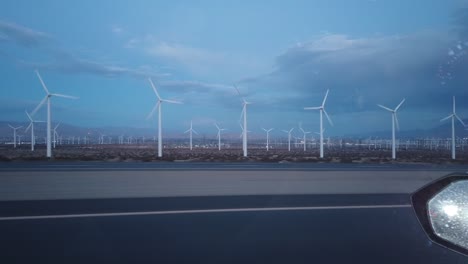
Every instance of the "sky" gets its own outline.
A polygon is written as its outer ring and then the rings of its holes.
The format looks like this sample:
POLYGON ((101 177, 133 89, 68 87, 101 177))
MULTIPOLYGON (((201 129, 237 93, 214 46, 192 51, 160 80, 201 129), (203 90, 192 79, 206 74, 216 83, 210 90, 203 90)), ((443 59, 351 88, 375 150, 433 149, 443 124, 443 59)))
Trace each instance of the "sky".
MULTIPOLYGON (((25 110, 32 111, 45 95, 34 70, 38 70, 50 92, 78 96, 78 100, 52 98, 52 121, 87 127, 156 127, 156 116, 146 119, 156 102, 156 97, 147 79, 151 77, 162 98, 184 101, 182 105, 165 103, 162 107, 163 127, 168 134, 187 130, 192 119, 196 131, 216 133, 215 122, 232 131, 240 130, 238 123, 242 108, 240 97, 232 86, 236 85, 250 104, 247 109, 249 130, 259 132, 262 127, 280 130, 296 127, 301 123, 305 130, 319 132, 319 115, 317 111, 305 111, 304 107, 320 105, 327 89, 331 90, 325 107, 335 125, 324 124, 329 135, 357 134, 391 129, 391 115, 376 105, 380 104, 394 108, 403 98, 407 99, 398 112, 401 130, 427 129, 440 125, 439 120, 450 113, 452 95, 457 97, 457 112, 463 118, 468 118, 468 56, 468 0, 365 0, 259 1, 154 1, 91 0, 75 1, 44 0, 40 1, 5 0, 0 3, 0 121, 27 122, 25 110)), ((36 113, 35 119, 45 119, 45 108, 36 113)))

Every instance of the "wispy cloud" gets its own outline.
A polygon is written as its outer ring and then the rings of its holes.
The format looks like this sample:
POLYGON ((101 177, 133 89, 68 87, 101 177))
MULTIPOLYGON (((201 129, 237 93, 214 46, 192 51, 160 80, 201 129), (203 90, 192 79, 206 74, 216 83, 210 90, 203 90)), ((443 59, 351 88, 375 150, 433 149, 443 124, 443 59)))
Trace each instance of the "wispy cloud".
MULTIPOLYGON (((75 55, 71 52, 60 46, 57 41, 52 41, 54 38, 45 33, 12 23, 0 21, 0 41, 11 41, 23 47, 34 48, 40 48, 42 53, 47 55, 48 58, 46 62, 35 62, 13 57, 10 53, 1 52, 0 55, 9 58, 22 66, 37 69, 55 71, 68 74, 91 74, 106 77, 113 77, 128 76, 137 78, 148 77, 155 77, 160 78, 169 76, 169 73, 162 73, 148 66, 141 66, 136 68, 121 66, 110 63, 101 62, 89 59, 81 58, 75 55)), ((122 33, 124 28, 114 27, 111 29, 115 33, 122 33)))
POLYGON ((3 21, 0 21, 0 41, 9 41, 14 42, 22 46, 29 47, 34 47, 42 45, 46 42, 51 40, 50 36, 42 32, 38 31, 12 23, 7 22, 3 21))

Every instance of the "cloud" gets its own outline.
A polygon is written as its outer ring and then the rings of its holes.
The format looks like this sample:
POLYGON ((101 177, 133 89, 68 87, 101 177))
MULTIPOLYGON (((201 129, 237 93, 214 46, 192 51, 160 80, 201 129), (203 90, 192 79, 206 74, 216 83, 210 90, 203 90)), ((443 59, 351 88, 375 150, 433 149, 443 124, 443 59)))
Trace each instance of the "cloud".
POLYGON ((125 31, 125 29, 121 27, 117 26, 113 26, 111 29, 112 33, 116 34, 117 35, 123 34, 125 31))
POLYGON ((275 70, 268 75, 243 79, 243 84, 253 87, 252 96, 257 100, 265 104, 284 106, 301 111, 303 106, 312 106, 320 104, 326 89, 330 89, 330 111, 341 113, 368 111, 374 109, 377 103, 385 104, 391 107, 404 97, 408 98, 406 108, 431 106, 438 107, 446 106, 439 100, 455 95, 468 100, 464 86, 468 81, 464 71, 468 70, 468 61, 466 56, 459 59, 453 67, 449 69, 456 78, 448 85, 441 85, 441 80, 437 74, 438 67, 450 59, 447 53, 448 48, 457 43, 457 37, 450 33, 430 32, 420 32, 412 34, 396 36, 381 36, 358 38, 340 34, 327 34, 288 49, 276 58, 275 70), (270 95, 268 100, 258 95, 266 93, 270 95))
POLYGON ((9 41, 14 42, 22 46, 29 47, 35 47, 39 46, 52 39, 48 35, 42 32, 33 30, 13 23, 9 23, 4 21, 0 21, 0 41, 9 41))
POLYGON ((236 80, 241 78, 247 74, 258 73, 271 70, 270 65, 263 60, 258 58, 255 54, 246 54, 230 51, 196 47, 188 45, 163 41, 155 36, 149 34, 142 37, 134 37, 129 39, 124 46, 125 48, 134 49, 154 58, 160 63, 164 63, 167 67, 175 67, 189 73, 197 78, 213 78, 213 72, 216 72, 216 76, 218 80, 227 79, 232 80, 236 80))
MULTIPOLYGON (((119 66, 109 63, 102 62, 81 58, 60 46, 57 41, 51 42, 52 37, 44 33, 12 23, 0 21, 0 41, 11 41, 23 47, 33 48, 37 48, 41 50, 41 54, 45 55, 46 62, 35 62, 23 60, 5 52, 0 51, 0 56, 4 57, 15 62, 19 65, 36 69, 55 71, 68 74, 89 74, 107 77, 113 77, 128 76, 137 78, 148 77, 152 77, 161 78, 166 77, 170 74, 160 72, 147 66, 142 66, 135 68, 119 66)), ((119 27, 113 27, 112 30, 115 33, 122 33, 123 29, 119 27)))
POLYGON ((170 44, 162 42, 148 48, 147 50, 149 54, 156 56, 170 59, 189 66, 196 64, 218 64, 222 63, 226 60, 226 56, 224 54, 186 46, 181 45, 177 44, 170 44))
POLYGON ((55 71, 68 74, 89 74, 101 76, 109 78, 115 77, 128 76, 138 78, 145 78, 149 77, 162 78, 169 75, 166 73, 160 73, 148 67, 132 68, 125 67, 79 58, 69 54, 62 54, 57 56, 53 62, 43 63, 21 62, 22 65, 36 69, 43 70, 55 71))

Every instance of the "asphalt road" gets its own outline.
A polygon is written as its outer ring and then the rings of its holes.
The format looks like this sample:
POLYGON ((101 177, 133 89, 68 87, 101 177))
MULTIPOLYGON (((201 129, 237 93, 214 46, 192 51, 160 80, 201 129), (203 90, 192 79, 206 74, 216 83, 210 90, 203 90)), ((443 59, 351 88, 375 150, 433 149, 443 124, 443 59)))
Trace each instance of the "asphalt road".
POLYGON ((0 263, 414 263, 466 263, 468 258, 431 242, 419 224, 410 203, 410 194, 424 185, 451 172, 467 170, 464 166, 444 167, 425 165, 390 165, 371 167, 352 165, 334 167, 329 164, 256 164, 118 163, 81 163, 9 163, 0 165, 0 263))
POLYGON ((336 195, 191 197, 167 198, 59 200, 51 201, 0 201, 0 263, 445 263, 466 263, 467 257, 430 242, 418 222, 409 203, 409 195, 336 195))
POLYGON ((118 198, 154 197, 206 196, 233 195, 256 195, 315 194, 363 194, 386 193, 410 193, 430 182, 451 172, 468 170, 466 166, 401 165, 400 164, 374 165, 309 164, 305 163, 295 164, 235 163, 104 163, 86 162, 66 163, 56 162, 0 163, 0 200, 82 199, 87 198, 118 198))

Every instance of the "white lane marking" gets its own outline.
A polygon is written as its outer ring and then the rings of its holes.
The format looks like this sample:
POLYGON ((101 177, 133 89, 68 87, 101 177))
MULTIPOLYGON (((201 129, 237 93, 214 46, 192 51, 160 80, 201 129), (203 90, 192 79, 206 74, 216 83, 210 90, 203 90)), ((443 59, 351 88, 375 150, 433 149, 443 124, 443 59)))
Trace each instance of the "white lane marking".
POLYGON ((361 205, 339 206, 321 206, 299 207, 281 207, 259 208, 242 208, 220 209, 210 209, 188 210, 153 211, 129 212, 105 213, 75 214, 52 215, 22 216, 0 217, 0 221, 25 220, 53 219, 76 218, 101 217, 126 216, 136 216, 159 215, 191 214, 218 213, 252 212, 285 211, 295 211, 318 210, 331 210, 354 209, 373 209, 396 208, 407 208, 412 206, 409 204, 402 204, 398 205, 361 205))

